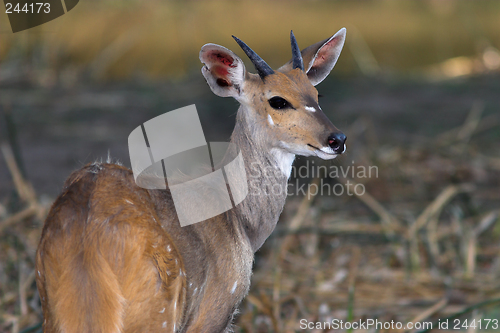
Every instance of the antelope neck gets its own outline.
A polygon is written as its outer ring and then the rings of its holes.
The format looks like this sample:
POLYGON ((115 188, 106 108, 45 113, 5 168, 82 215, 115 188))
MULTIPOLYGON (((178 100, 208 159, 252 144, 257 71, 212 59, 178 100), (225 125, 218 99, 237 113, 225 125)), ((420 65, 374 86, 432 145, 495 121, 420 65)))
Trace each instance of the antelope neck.
POLYGON ((237 115, 236 125, 231 138, 231 142, 238 146, 241 152, 245 165, 249 193, 246 198, 235 208, 243 233, 247 235, 254 252, 258 250, 273 231, 284 206, 287 195, 287 183, 293 161, 293 155, 276 148, 270 148, 268 142, 268 136, 258 122, 252 120, 249 115, 251 110, 246 110, 245 106, 241 105, 237 115))

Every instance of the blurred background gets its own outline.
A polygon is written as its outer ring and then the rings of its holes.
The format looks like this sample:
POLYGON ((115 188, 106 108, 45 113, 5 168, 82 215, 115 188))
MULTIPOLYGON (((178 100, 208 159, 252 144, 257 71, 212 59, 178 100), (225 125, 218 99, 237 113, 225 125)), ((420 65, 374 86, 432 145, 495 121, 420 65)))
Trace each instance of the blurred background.
MULTIPOLYGON (((346 154, 331 162, 299 157, 295 166, 377 167, 377 176, 365 178, 350 174, 337 178, 326 175, 292 178, 292 184, 334 184, 359 183, 365 188, 364 195, 291 194, 274 234, 257 254, 250 293, 242 304, 236 332, 300 332, 299 319, 313 321, 375 319, 382 321, 435 321, 453 317, 462 320, 500 319, 500 23, 500 1, 393 1, 186 1, 86 0, 58 19, 28 30, 13 34, 4 10, 0 14, 0 332, 39 332, 42 318, 34 277, 34 257, 45 215, 71 172, 88 163, 111 156, 129 166, 127 135, 142 122, 174 109, 196 103, 207 141, 228 141, 234 124, 238 102, 213 95, 200 73, 199 50, 206 43, 215 43, 230 48, 244 60, 249 71, 254 69, 230 35, 241 37, 275 69, 290 59, 289 33, 292 28, 302 48, 332 35, 342 27, 347 27, 347 41, 338 63, 328 78, 318 86, 323 111, 348 137, 346 154)), ((498 330, 475 327, 461 327, 464 332, 498 330)), ((316 329, 309 332, 331 332, 327 329, 316 329)))

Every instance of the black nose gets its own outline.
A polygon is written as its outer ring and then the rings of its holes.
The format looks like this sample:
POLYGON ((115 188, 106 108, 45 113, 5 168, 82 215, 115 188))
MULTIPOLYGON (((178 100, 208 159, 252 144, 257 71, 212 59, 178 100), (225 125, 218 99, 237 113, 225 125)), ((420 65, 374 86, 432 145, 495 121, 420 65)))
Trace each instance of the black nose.
POLYGON ((332 133, 328 138, 328 146, 333 149, 336 154, 342 154, 345 150, 344 146, 345 148, 346 135, 341 132, 336 132, 338 133, 332 133))

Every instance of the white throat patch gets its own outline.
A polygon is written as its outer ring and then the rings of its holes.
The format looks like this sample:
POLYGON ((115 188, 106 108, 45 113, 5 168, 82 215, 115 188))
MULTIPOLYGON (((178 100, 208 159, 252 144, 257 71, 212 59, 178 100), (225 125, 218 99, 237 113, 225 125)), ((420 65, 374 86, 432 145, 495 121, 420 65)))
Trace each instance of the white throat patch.
POLYGON ((296 155, 285 151, 281 149, 273 148, 272 150, 271 148, 271 153, 274 157, 276 162, 276 167, 281 170, 286 177, 289 178, 291 174, 292 168, 293 163, 296 155))

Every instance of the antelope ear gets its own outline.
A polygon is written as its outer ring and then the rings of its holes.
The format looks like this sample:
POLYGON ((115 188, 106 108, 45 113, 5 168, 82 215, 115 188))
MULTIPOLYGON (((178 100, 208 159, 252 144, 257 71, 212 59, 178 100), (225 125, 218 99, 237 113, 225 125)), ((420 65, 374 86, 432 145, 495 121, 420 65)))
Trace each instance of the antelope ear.
MULTIPOLYGON (((346 33, 346 29, 342 28, 333 36, 324 40, 309 46, 301 51, 304 64, 304 69, 311 83, 315 86, 325 79, 334 67, 339 57, 345 41, 346 33)), ((292 69, 292 63, 290 61, 278 70, 284 72, 292 69)))
POLYGON ((228 49, 222 46, 214 44, 206 44, 201 49, 199 56, 200 60, 204 65, 202 69, 202 73, 214 94, 223 97, 231 97, 238 98, 240 94, 241 88, 244 81, 246 70, 242 60, 238 56, 228 49))

